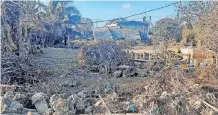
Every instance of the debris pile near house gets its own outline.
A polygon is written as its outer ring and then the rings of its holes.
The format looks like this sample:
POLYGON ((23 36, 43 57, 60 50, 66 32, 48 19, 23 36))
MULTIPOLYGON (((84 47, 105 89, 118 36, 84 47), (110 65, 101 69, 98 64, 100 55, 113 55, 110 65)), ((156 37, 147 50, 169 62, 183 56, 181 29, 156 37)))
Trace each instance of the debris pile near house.
POLYGON ((2 114, 19 114, 38 115, 42 114, 49 115, 60 115, 83 114, 101 114, 110 113, 114 114, 123 113, 137 113, 158 115, 163 114, 175 115, 180 114, 199 114, 204 115, 209 113, 216 115, 218 106, 218 77, 217 68, 210 67, 199 68, 195 71, 186 73, 178 68, 165 67, 163 62, 148 62, 144 63, 139 66, 129 63, 129 60, 124 60, 125 54, 119 57, 121 51, 116 44, 105 43, 89 47, 83 50, 83 60, 85 65, 89 69, 78 68, 66 73, 60 75, 48 74, 46 72, 38 70, 33 71, 29 71, 26 77, 22 76, 23 80, 20 84, 9 85, 0 85, 2 93, 6 93, 1 98, 1 107, 0 109, 2 114), (109 46, 109 49, 98 51, 102 48, 105 48, 109 46))
MULTIPOLYGON (((131 103, 133 103, 137 109, 138 113, 157 114, 168 114, 172 115, 179 114, 200 114, 204 115, 209 113, 214 114, 214 115, 218 113, 218 93, 217 95, 218 89, 218 80, 216 77, 216 84, 212 80, 206 84, 200 84, 196 83, 196 77, 194 77, 184 76, 182 72, 178 70, 174 69, 170 69, 162 72, 159 74, 143 83, 144 85, 144 89, 141 89, 141 92, 133 94, 133 99, 132 97, 131 103)), ((128 87, 132 87, 130 85, 126 84, 124 84, 124 86, 128 87)), ((215 77, 211 74, 211 78, 215 77)), ((140 84, 136 85, 140 86, 140 84)))
MULTIPOLYGON (((132 69, 128 66, 123 66, 118 68, 120 69, 112 74, 120 77, 112 77, 102 84, 91 84, 101 88, 99 89, 94 88, 92 89, 90 88, 85 90, 81 90, 77 93, 71 93, 69 97, 69 95, 57 93, 52 95, 48 95, 42 92, 29 94, 25 93, 13 92, 9 91, 5 93, 3 97, 1 97, 1 113, 4 114, 8 113, 33 114, 59 115, 76 114, 86 114, 113 113, 128 113, 159 114, 168 114, 172 115, 179 114, 199 114, 204 115, 210 113, 214 115, 218 113, 217 109, 218 107, 218 82, 215 69, 214 68, 214 72, 210 72, 211 74, 207 76, 208 82, 200 82, 201 78, 184 74, 181 70, 177 69, 173 69, 163 70, 156 74, 152 77, 142 77, 135 77, 138 68, 132 69), (123 77, 124 75, 129 77, 125 78, 123 77)), ((81 82, 80 80, 79 87, 82 86, 85 88, 83 84, 87 84, 87 82, 81 82)), ((61 87, 72 87, 71 82, 70 85, 58 86, 61 87)), ((197 71, 196 71, 196 75, 206 75, 197 71)), ((205 68, 205 71, 212 71, 211 68, 205 68)), ((64 79, 68 78, 67 74, 64 79)), ((104 81, 97 81, 102 83, 104 81)))
POLYGON ((8 91, 0 98, 1 104, 1 111, 0 113, 4 115, 4 114, 15 113, 20 114, 33 113, 51 115, 64 115, 77 114, 81 114, 100 113, 98 112, 104 113, 105 109, 104 107, 98 106, 101 104, 97 104, 96 105, 97 101, 102 100, 96 95, 89 94, 86 92, 81 92, 77 94, 73 94, 67 98, 66 96, 60 95, 55 94, 50 97, 49 97, 45 94, 41 92, 35 94, 31 96, 31 95, 22 94, 18 94, 14 92, 8 91), (25 104, 29 104, 28 106, 25 104))
POLYGON ((123 78, 128 77, 147 77, 148 75, 147 71, 143 69, 138 68, 133 66, 123 65, 119 66, 118 66, 116 71, 112 74, 114 78, 115 77, 118 78, 121 77, 125 77, 123 78))

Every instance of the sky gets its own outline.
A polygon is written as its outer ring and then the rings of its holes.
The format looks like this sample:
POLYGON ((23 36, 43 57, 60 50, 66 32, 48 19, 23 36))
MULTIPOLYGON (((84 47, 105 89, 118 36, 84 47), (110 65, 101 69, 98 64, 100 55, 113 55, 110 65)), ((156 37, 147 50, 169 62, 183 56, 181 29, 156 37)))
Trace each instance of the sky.
MULTIPOLYGON (((79 10, 82 16, 85 17, 92 19, 93 21, 102 20, 108 20, 116 18, 128 16, 136 13, 140 13, 145 11, 157 8, 176 2, 177 1, 74 1, 73 6, 77 7, 79 10)), ((177 13, 176 14, 176 9, 175 5, 163 9, 151 12, 141 15, 129 18, 126 20, 135 20, 142 21, 142 18, 145 16, 149 17, 151 15, 152 23, 154 23, 159 19, 165 17, 175 17, 177 13)), ((96 27, 96 26, 99 27, 105 25, 105 23, 98 23, 93 25, 96 27)), ((43 3, 47 4, 49 3, 45 2, 43 3)))

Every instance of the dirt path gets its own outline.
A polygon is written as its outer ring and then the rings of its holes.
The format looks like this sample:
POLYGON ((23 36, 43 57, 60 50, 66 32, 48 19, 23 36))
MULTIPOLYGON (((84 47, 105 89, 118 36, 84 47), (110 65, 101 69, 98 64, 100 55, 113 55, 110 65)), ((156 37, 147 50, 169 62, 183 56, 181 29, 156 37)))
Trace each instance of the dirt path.
POLYGON ((78 50, 76 50, 68 48, 45 48, 41 50, 43 50, 43 53, 35 56, 34 58, 34 62, 37 68, 44 70, 46 70, 48 72, 55 73, 53 74, 60 75, 66 73, 70 70, 76 67, 78 63, 76 54, 78 50))

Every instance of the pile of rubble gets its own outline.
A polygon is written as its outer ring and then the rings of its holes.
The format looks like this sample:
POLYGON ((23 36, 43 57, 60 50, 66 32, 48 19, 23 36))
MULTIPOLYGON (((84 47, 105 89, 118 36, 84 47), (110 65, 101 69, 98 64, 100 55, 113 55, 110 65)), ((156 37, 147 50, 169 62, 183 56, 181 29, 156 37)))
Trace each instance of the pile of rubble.
POLYGON ((89 96, 84 92, 81 92, 77 94, 73 94, 69 97, 67 99, 65 95, 59 95, 53 94, 50 98, 45 94, 41 92, 40 93, 36 93, 33 95, 29 95, 18 93, 13 92, 11 91, 7 91, 0 99, 1 104, 0 113, 4 115, 5 114, 28 114, 26 113, 33 115, 31 114, 41 115, 39 114, 48 115, 63 115, 82 114, 86 114, 97 113, 100 111, 105 111, 104 107, 98 106, 99 104, 96 105, 96 99, 98 98, 93 98, 89 96))
MULTIPOLYGON (((137 69, 135 72, 134 68, 127 66, 129 67, 123 70, 121 69, 117 70, 122 72, 120 76, 127 76, 130 78, 123 78, 123 79, 132 81, 130 82, 118 82, 108 81, 104 86, 104 92, 99 91, 85 90, 81 91, 78 93, 72 93, 70 96, 66 94, 56 94, 49 96, 43 93, 38 93, 30 94, 24 93, 6 92, 1 98, 1 107, 0 109, 2 114, 12 113, 16 113, 23 114, 29 113, 28 115, 38 114, 53 115, 60 115, 83 114, 116 113, 123 113, 130 112, 148 114, 156 115, 163 114, 177 115, 180 114, 193 115, 197 114, 206 115, 209 113, 212 115, 216 115, 218 112, 217 108, 218 106, 218 82, 217 77, 213 77, 213 81, 205 83, 199 83, 196 76, 192 76, 186 75, 181 71, 177 69, 172 69, 164 70, 152 77, 147 77, 146 80, 141 80, 133 81, 133 79, 138 79, 144 77, 131 78, 137 75, 137 69), (126 74, 127 69, 133 71, 132 73, 126 74)), ((120 80, 113 77, 112 79, 120 80)), ((198 76, 201 74, 197 74, 198 76)))
POLYGON ((128 77, 147 77, 149 72, 143 69, 138 68, 133 66, 123 65, 117 67, 117 71, 115 71, 112 75, 112 76, 117 78, 121 77, 125 77, 123 78, 128 77))
POLYGON ((208 115, 209 112, 211 114, 209 115, 214 115, 218 114, 218 108, 217 110, 218 104, 218 83, 214 86, 214 81, 208 82, 206 83, 208 84, 200 84, 196 82, 196 77, 185 76, 183 72, 177 69, 170 69, 162 72, 161 72, 152 78, 151 78, 142 84, 144 84, 144 89, 139 93, 135 93, 131 101, 136 107, 139 113, 152 114, 156 115, 159 114, 165 114, 176 115, 180 114, 191 115, 195 114, 208 115))

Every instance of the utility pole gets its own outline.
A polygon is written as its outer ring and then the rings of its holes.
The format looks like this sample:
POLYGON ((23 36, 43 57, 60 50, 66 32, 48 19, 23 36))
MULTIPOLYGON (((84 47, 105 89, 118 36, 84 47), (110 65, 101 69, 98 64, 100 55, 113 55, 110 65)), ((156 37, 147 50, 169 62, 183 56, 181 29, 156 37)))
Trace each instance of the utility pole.
POLYGON ((147 37, 149 37, 150 28, 151 22, 151 16, 149 16, 148 26, 147 37))
POLYGON ((179 3, 177 5, 177 19, 181 18, 181 13, 180 12, 182 4, 180 0, 179 3))

